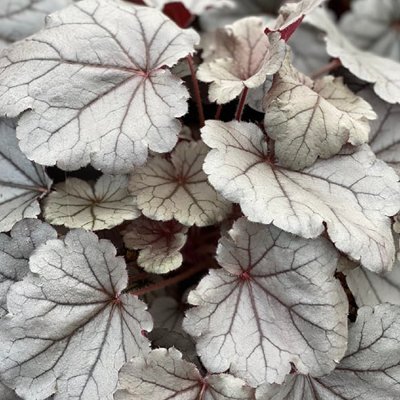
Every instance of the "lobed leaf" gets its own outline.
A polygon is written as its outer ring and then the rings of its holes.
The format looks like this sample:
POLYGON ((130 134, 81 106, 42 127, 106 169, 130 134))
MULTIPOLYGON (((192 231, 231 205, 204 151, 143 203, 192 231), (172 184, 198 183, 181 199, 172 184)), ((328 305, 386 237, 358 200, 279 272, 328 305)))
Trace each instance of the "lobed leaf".
POLYGON ((201 142, 180 142, 173 152, 170 161, 160 156, 154 157, 143 167, 134 171, 131 177, 129 189, 137 197, 137 206, 148 218, 161 221, 168 221, 174 218, 182 224, 189 226, 193 225, 202 226, 212 225, 223 220, 230 211, 231 205, 220 196, 208 182, 206 174, 201 170, 208 148, 201 142))
POLYGON ((127 275, 123 259, 115 256, 116 250, 109 241, 99 240, 94 234, 80 230, 68 232, 64 240, 50 240, 31 256, 29 266, 33 274, 26 276, 24 280, 13 285, 8 295, 8 307, 10 314, 1 320, 0 329, 0 375, 6 384, 16 389, 20 396, 29 400, 42 400, 55 393, 54 400, 78 398, 84 400, 102 399, 112 400, 117 383, 117 374, 122 365, 135 356, 149 352, 149 341, 141 334, 142 330, 151 331, 152 321, 144 303, 130 294, 121 294, 127 283, 127 275))
POLYGON ((196 400, 200 398, 204 400, 254 400, 254 391, 246 385, 243 381, 228 374, 212 375, 203 378, 195 365, 182 359, 182 354, 174 348, 153 350, 146 358, 140 357, 136 358, 122 368, 120 375, 120 389, 115 396, 115 400, 165 400, 169 399, 190 400, 196 400))
POLYGON ((339 58, 343 66, 348 69, 357 77, 367 82, 374 84, 374 90, 377 95, 388 103, 400 103, 400 63, 376 55, 359 49, 352 45, 345 36, 341 34, 330 18, 326 11, 322 9, 317 9, 312 15, 308 16, 307 21, 327 34, 327 51, 332 57, 339 58))
POLYGON ((8 312, 6 304, 8 292, 13 284, 23 279, 29 273, 28 262, 29 258, 33 251, 48 240, 57 238, 57 232, 49 225, 38 220, 32 219, 25 219, 15 224, 11 231, 9 236, 5 234, 0 234, 0 317, 2 317, 8 312))
POLYGON ((309 376, 295 375, 290 376, 282 387, 260 389, 257 395, 257 400, 371 400, 387 400, 400 398, 400 369, 399 324, 400 310, 398 306, 384 304, 374 307, 364 307, 358 310, 357 321, 350 327, 348 352, 338 366, 331 374, 318 378, 309 376))
POLYGON ((274 225, 288 232, 308 238, 318 237, 326 229, 329 236, 337 248, 355 260, 359 260, 363 266, 375 272, 391 270, 395 252, 389 217, 396 214, 400 204, 400 188, 397 174, 382 161, 377 160, 366 144, 352 152, 345 152, 327 160, 319 160, 312 166, 297 172, 272 163, 266 140, 262 132, 256 125, 248 123, 208 121, 202 132, 202 137, 206 144, 213 149, 205 159, 204 170, 209 176, 210 183, 227 199, 240 204, 243 212, 251 221, 274 225))
POLYGON ((254 387, 264 383, 282 382, 291 369, 292 362, 299 371, 319 376, 330 372, 345 353, 347 341, 347 319, 348 303, 344 292, 339 283, 333 277, 338 257, 334 247, 325 239, 307 240, 293 236, 274 227, 249 222, 244 217, 235 223, 231 231, 220 240, 216 258, 223 269, 211 271, 189 295, 188 302, 196 307, 187 311, 183 326, 197 340, 197 350, 203 364, 210 372, 218 373, 228 370, 254 387))
POLYGON ((200 81, 211 83, 209 94, 210 100, 219 104, 224 104, 236 98, 245 88, 252 89, 259 87, 265 82, 267 75, 272 75, 280 68, 285 52, 284 42, 276 35, 265 36, 263 32, 264 23, 262 18, 256 17, 248 17, 235 22, 217 31, 214 40, 215 51, 211 59, 206 60, 198 69, 197 76, 200 81))
POLYGON ((188 228, 174 221, 161 222, 155 221, 142 217, 133 222, 125 229, 123 238, 125 245, 128 249, 140 250, 137 262, 140 267, 144 268, 147 272, 161 274, 167 273, 180 267, 183 261, 182 255, 180 251, 186 243, 188 228))
POLYGON ((125 220, 131 220, 139 217, 140 213, 135 204, 134 199, 128 191, 128 177, 123 175, 118 176, 104 175, 99 178, 94 185, 80 179, 74 178, 67 178, 65 182, 60 183, 55 186, 55 191, 50 193, 44 201, 44 216, 47 222, 57 225, 64 225, 70 228, 82 228, 88 230, 94 230, 109 229, 120 224, 125 220))
POLYGON ((275 140, 275 154, 281 164, 292 169, 298 170, 312 165, 318 157, 326 159, 339 153, 345 143, 349 142, 354 145, 359 145, 368 141, 370 129, 369 120, 376 119, 376 114, 365 100, 357 96, 343 84, 343 79, 330 76, 325 77, 314 82, 294 68, 290 61, 290 55, 287 55, 283 66, 275 76, 272 87, 266 95, 265 100, 265 126, 269 136, 275 140))
POLYGON ((0 226, 0 232, 9 231, 15 223, 25 218, 35 218, 40 212, 40 208, 37 199, 46 193, 49 189, 52 182, 46 174, 44 168, 28 160, 18 147, 18 142, 15 135, 15 129, 14 122, 2 119, 0 119, 0 226))
POLYGON ((158 152, 168 152, 175 146, 181 123, 175 119, 186 113, 188 92, 179 79, 173 76, 167 68, 177 63, 179 59, 194 51, 194 46, 198 41, 198 34, 191 30, 182 30, 158 10, 113 0, 84 0, 50 16, 44 30, 7 48, 0 59, 0 110, 2 114, 14 117, 25 111, 19 122, 17 133, 21 148, 28 157, 44 165, 56 165, 66 170, 77 169, 91 162, 94 167, 113 174, 123 174, 146 161, 148 149, 158 152))

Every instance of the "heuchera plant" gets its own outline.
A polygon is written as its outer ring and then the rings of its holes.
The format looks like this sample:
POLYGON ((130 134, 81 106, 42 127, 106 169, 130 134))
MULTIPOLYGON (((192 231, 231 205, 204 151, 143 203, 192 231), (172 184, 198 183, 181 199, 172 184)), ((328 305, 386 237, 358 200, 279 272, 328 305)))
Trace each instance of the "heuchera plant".
POLYGON ((0 400, 400 400, 400 0, 361 0, 347 1, 303 0, 292 2, 276 0, 142 0, 0 0, 0 265, 0 400))

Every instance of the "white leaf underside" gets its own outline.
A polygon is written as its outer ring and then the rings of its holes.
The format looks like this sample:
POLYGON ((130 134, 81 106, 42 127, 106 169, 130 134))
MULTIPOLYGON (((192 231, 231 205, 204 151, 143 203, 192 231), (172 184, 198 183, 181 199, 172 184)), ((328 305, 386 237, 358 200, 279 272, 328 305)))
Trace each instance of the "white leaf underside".
POLYGON ((165 221, 175 219, 184 225, 190 226, 194 225, 201 226, 211 225, 221 221, 227 216, 231 209, 231 204, 222 198, 208 182, 207 177, 202 168, 204 159, 209 149, 201 142, 181 142, 175 148, 169 161, 159 156, 152 158, 145 166, 134 171, 131 176, 129 189, 136 198, 138 207, 144 215, 151 219, 165 221))
POLYGON ((40 30, 45 25, 45 18, 48 14, 72 4, 74 0, 2 0, 0 3, 0 40, 8 44, 15 41, 20 40, 40 30))
POLYGON ((85 181, 75 178, 67 178, 66 181, 55 186, 55 192, 51 192, 44 201, 44 218, 50 223, 57 225, 64 225, 70 228, 82 228, 88 230, 94 230, 109 229, 120 224, 125 220, 132 220, 139 217, 140 213, 134 203, 134 199, 129 193, 127 189, 128 183, 128 177, 123 175, 116 176, 104 175, 93 185, 85 181))
POLYGON ((384 161, 396 170, 395 171, 400 175, 400 105, 387 103, 380 99, 370 88, 367 88, 357 93, 372 105, 378 116, 377 120, 371 122, 370 143, 371 148, 379 159, 384 161))
POLYGON ((51 185, 51 181, 45 173, 44 168, 29 161, 19 148, 15 133, 14 125, 12 121, 0 120, 0 231, 9 231, 15 223, 25 218, 35 218, 40 212, 40 208, 37 199, 45 193, 51 185))
POLYGON ((205 60, 198 70, 197 75, 199 80, 210 83, 209 94, 210 100, 219 104, 227 103, 237 97, 245 88, 254 89, 262 85, 268 75, 272 75, 280 68, 285 52, 284 42, 279 39, 279 34, 266 36, 264 32, 264 22, 262 18, 256 17, 248 17, 235 22, 216 32, 214 38, 215 43, 210 43, 210 47, 215 47, 215 51, 211 59, 205 60))
POLYGON ((343 84, 343 79, 329 76, 313 81, 292 67, 289 53, 283 65, 274 78, 272 87, 266 95, 265 100, 265 108, 266 112, 264 123, 269 136, 274 140, 275 153, 281 165, 296 170, 302 169, 313 164, 318 157, 326 159, 338 153, 346 142, 356 145, 360 145, 368 141, 370 129, 369 120, 376 119, 376 115, 369 104, 364 100, 356 95, 343 84))
POLYGON ((29 273, 28 261, 31 254, 38 246, 44 243, 48 240, 57 238, 57 232, 49 225, 38 220, 32 219, 26 219, 15 224, 11 231, 9 236, 5 234, 0 234, 0 317, 2 317, 8 312, 6 304, 8 291, 13 284, 23 279, 29 273))
POLYGON ((358 0, 351 3, 351 11, 344 14, 340 21, 340 29, 353 44, 361 49, 366 50, 383 57, 387 57, 400 62, 400 30, 396 25, 400 20, 400 0, 383 0, 379 1, 373 0, 358 0))
POLYGON ((254 387, 264 383, 282 382, 291 369, 292 362, 300 372, 318 375, 329 373, 345 353, 347 341, 347 299, 339 283, 333 277, 337 261, 337 254, 333 246, 325 239, 308 240, 292 236, 274 227, 251 223, 244 218, 235 223, 232 230, 221 239, 217 252, 217 259, 223 269, 211 271, 189 295, 188 303, 197 306, 187 311, 183 326, 196 340, 198 354, 208 371, 216 373, 228 370, 254 387))
POLYGON ((359 309, 357 320, 350 328, 349 335, 349 344, 346 356, 342 360, 334 372, 324 377, 318 378, 307 377, 299 375, 288 377, 287 382, 282 387, 264 388, 257 393, 257 400, 392 400, 400 398, 400 348, 399 344, 400 320, 400 310, 398 306, 385 304, 374 307, 364 307, 359 309))
POLYGON ((275 22, 269 29, 271 31, 277 31, 281 32, 293 25, 298 23, 302 18, 313 11, 322 4, 326 0, 294 0, 296 1, 283 2, 282 6, 279 11, 279 14, 275 22))
POLYGON ((318 161, 312 166, 301 171, 292 171, 271 163, 265 138, 262 132, 256 125, 247 123, 208 121, 202 132, 202 139, 213 149, 206 158, 204 168, 212 185, 227 199, 240 204, 243 212, 251 221, 267 224, 272 223, 285 231, 308 238, 314 238, 320 235, 325 229, 337 248, 356 260, 360 260, 362 265, 376 272, 390 270, 394 260, 394 246, 389 217, 396 214, 400 204, 400 189, 397 176, 393 170, 376 158, 365 144, 352 154, 341 154, 331 159, 318 161))
POLYGON ((203 378, 195 365, 182 359, 182 354, 174 348, 153 350, 146 358, 136 358, 122 368, 120 375, 120 383, 121 389, 115 394, 115 400, 166 400, 170 399, 189 400, 230 400, 254 400, 254 391, 246 385, 243 381, 228 374, 210 375, 203 378))
POLYGON ((174 221, 161 222, 153 221, 143 217, 138 219, 130 224, 125 230, 123 239, 126 247, 130 249, 140 250, 137 263, 148 272, 161 274, 167 273, 180 267, 183 261, 182 255, 180 251, 186 243, 188 228, 174 221))
POLYGON ((388 103, 400 103, 400 63, 359 49, 352 45, 345 36, 341 34, 324 9, 318 9, 308 16, 307 21, 327 34, 326 40, 327 42, 327 51, 332 57, 339 58, 344 67, 357 77, 367 82, 374 84, 374 90, 377 95, 388 103))
POLYGON ((30 158, 44 165, 56 165, 66 170, 77 169, 91 162, 94 167, 113 174, 127 173, 135 166, 143 164, 147 157, 148 149, 158 152, 168 152, 175 146, 181 123, 176 118, 186 114, 188 93, 181 81, 164 68, 173 66, 181 58, 194 51, 194 46, 198 41, 198 34, 192 30, 182 30, 158 10, 110 0, 84 0, 50 16, 44 30, 27 39, 8 47, 0 61, 0 109, 3 115, 15 116, 26 110, 20 120, 17 132, 21 148, 30 158))
POLYGON ((80 399, 85 400, 101 399, 112 400, 117 383, 117 374, 120 367, 134 356, 149 352, 149 341, 141 334, 142 330, 151 331, 152 321, 145 304, 132 295, 121 293, 127 283, 127 275, 123 259, 115 256, 116 250, 109 241, 99 239, 93 234, 79 229, 68 233, 63 240, 50 240, 30 257, 30 268, 33 273, 20 282, 13 285, 8 296, 8 307, 11 314, 3 318, 0 328, 0 376, 7 384, 17 389, 19 395, 28 400, 42 400, 55 393, 54 400, 80 399))

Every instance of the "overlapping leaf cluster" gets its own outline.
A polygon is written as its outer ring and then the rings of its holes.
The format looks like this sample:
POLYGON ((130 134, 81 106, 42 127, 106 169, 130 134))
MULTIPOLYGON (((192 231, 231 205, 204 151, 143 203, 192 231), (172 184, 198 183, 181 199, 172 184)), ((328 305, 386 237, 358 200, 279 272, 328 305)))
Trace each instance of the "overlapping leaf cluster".
POLYGON ((0 0, 0 232, 0 364, 0 399, 163 400, 392 400, 400 398, 400 226, 400 62, 398 40, 400 6, 398 0, 356 0, 337 25, 323 0, 279 1, 159 1, 85 0, 81 1, 0 0), (199 32, 188 26, 198 17, 199 32))

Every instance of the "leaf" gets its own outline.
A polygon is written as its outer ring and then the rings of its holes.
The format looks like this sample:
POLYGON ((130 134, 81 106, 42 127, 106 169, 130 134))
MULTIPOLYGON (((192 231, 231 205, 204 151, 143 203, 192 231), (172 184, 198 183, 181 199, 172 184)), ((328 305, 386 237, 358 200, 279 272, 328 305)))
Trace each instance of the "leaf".
POLYGON ((206 127, 202 131, 202 138, 213 150, 207 155, 203 169, 208 174, 210 183, 227 199, 240 204, 243 212, 251 221, 267 224, 272 223, 279 228, 291 233, 308 238, 315 238, 327 229, 327 233, 337 248, 355 260, 359 260, 363 266, 375 272, 389 270, 394 260, 394 245, 388 216, 395 214, 400 206, 400 190, 397 174, 382 161, 377 160, 366 144, 351 154, 341 154, 331 159, 317 161, 313 166, 297 172, 281 167, 270 162, 267 143, 263 134, 256 125, 242 122, 223 123, 218 121, 207 121, 206 127))
POLYGON ((0 328, 0 374, 6 384, 16 389, 19 396, 29 399, 41 400, 56 392, 55 400, 78 398, 84 400, 103 399, 112 400, 117 382, 117 374, 122 365, 133 357, 149 352, 149 341, 142 335, 141 330, 151 331, 152 321, 144 303, 130 294, 121 294, 127 283, 127 275, 123 258, 115 256, 116 250, 110 241, 99 240, 94 234, 79 229, 68 233, 63 240, 50 240, 31 256, 29 265, 33 274, 29 275, 23 281, 13 285, 8 296, 8 307, 11 314, 3 319, 0 328))
MULTIPOLYGON (((207 9, 212 8, 218 8, 229 7, 233 5, 232 1, 228 0, 178 0, 178 2, 183 4, 192 14, 199 15, 203 14, 207 9)), ((147 5, 158 8, 158 9, 162 10, 166 4, 176 2, 176 0, 143 0, 147 5)))
POLYGON ((333 277, 338 257, 334 247, 325 239, 307 240, 290 235, 272 226, 250 223, 244 217, 235 223, 231 231, 220 240, 216 258, 223 269, 209 271, 209 275, 202 280, 196 289, 189 294, 188 302, 196 307, 187 311, 183 325, 185 330, 196 338, 198 354, 207 370, 214 373, 228 370, 255 387, 266 382, 281 382, 291 369, 292 362, 300 372, 321 375, 331 371, 344 354, 347 342, 347 299, 339 283, 333 277))
POLYGON ((366 270, 360 266, 350 269, 349 271, 345 270, 346 280, 349 287, 356 301, 357 307, 368 306, 366 305, 372 306, 384 303, 388 303, 400 305, 400 270, 399 235, 394 233, 397 255, 392 271, 378 275, 366 270))
POLYGON ((400 176, 400 132, 399 128, 400 120, 400 105, 396 104, 389 104, 381 100, 370 88, 367 88, 358 93, 358 94, 371 104, 378 115, 378 119, 371 123, 370 142, 370 146, 378 158, 383 160, 396 170, 396 171, 400 176))
POLYGON ((186 243, 188 228, 174 221, 161 222, 155 221, 142 217, 131 223, 124 231, 124 240, 125 246, 129 249, 139 250, 138 265, 150 273, 164 274, 176 269, 181 266, 183 259, 182 255, 180 251, 186 243))
POLYGON ((232 122, 207 121, 206 127, 202 131, 202 137, 206 144, 213 149, 205 159, 204 170, 209 176, 210 183, 227 199, 240 204, 243 212, 251 221, 274 225, 288 232, 307 238, 315 238, 327 229, 328 235, 337 248, 355 260, 359 260, 363 266, 375 272, 389 270, 394 260, 394 245, 388 216, 396 214, 400 204, 400 190, 397 174, 382 161, 376 159, 366 144, 355 150, 353 154, 341 154, 329 160, 319 160, 313 166, 298 172, 271 163, 266 140, 261 130, 255 124, 232 122))
POLYGON ((209 94, 210 100, 219 104, 224 104, 236 98, 245 88, 252 89, 259 87, 264 83, 267 76, 275 73, 281 66, 285 51, 285 44, 275 35, 265 36, 263 32, 264 21, 260 17, 248 17, 235 22, 218 31, 215 40, 216 50, 212 59, 200 65, 197 74, 199 80, 210 83, 209 94))
POLYGON ((346 279, 348 285, 356 300, 356 302, 359 307, 366 305, 377 305, 383 303, 388 303, 400 305, 400 263, 397 261, 394 266, 393 270, 383 275, 374 274, 360 267, 348 272, 346 279))
POLYGON ((398 24, 400 19, 399 6, 398 0, 392 0, 380 2, 373 0, 359 0, 351 3, 351 11, 345 13, 340 22, 340 29, 353 44, 361 49, 366 50, 383 57, 387 57, 400 62, 399 28, 398 24))
POLYGON ((140 357, 134 359, 122 368, 120 374, 120 389, 115 396, 115 400, 165 400, 169 399, 194 400, 202 399, 207 400, 254 400, 254 391, 245 385, 243 381, 228 374, 212 375, 203 378, 195 365, 182 359, 182 354, 174 348, 153 350, 146 358, 140 357))
POLYGON ((44 216, 47 221, 56 225, 64 225, 70 228, 83 228, 87 230, 96 230, 109 229, 120 224, 125 220, 131 220, 139 217, 140 213, 134 204, 134 200, 127 190, 128 181, 128 177, 122 175, 118 176, 104 175, 99 178, 95 184, 91 184, 85 181, 75 178, 67 178, 65 182, 60 183, 55 186, 56 191, 49 194, 44 203, 44 216))
POLYGON ((45 30, 7 48, 0 60, 0 109, 3 114, 14 116, 26 111, 20 119, 17 133, 22 151, 31 159, 43 165, 56 165, 66 170, 74 170, 91 162, 94 167, 112 174, 121 174, 130 172, 134 166, 141 165, 146 161, 148 149, 158 152, 168 152, 175 146, 181 123, 175 119, 186 113, 188 92, 180 80, 172 75, 165 67, 172 67, 179 59, 194 51, 193 47, 198 41, 198 34, 191 30, 182 30, 158 10, 110 0, 84 0, 49 17, 45 30))
POLYGON ((308 16, 307 21, 327 34, 326 40, 327 42, 327 51, 332 57, 339 58, 343 66, 348 69, 357 77, 367 82, 374 84, 374 90, 377 95, 384 100, 390 103, 400 103, 400 63, 373 54, 359 49, 352 45, 345 36, 341 34, 330 18, 326 11, 322 9, 316 9, 313 14, 308 16))
POLYGON ((47 176, 43 168, 29 161, 24 154, 20 151, 16 137, 14 123, 11 121, 0 119, 0 169, 1 173, 0 178, 0 231, 9 231, 15 223, 25 218, 35 218, 40 212, 40 208, 37 199, 46 193, 49 189, 52 182, 47 176))
POLYGON ((357 321, 350 327, 348 352, 334 372, 326 376, 318 378, 299 375, 291 375, 283 386, 270 389, 266 388, 260 389, 257 394, 257 400, 381 400, 397 399, 400 395, 400 357, 399 332, 400 310, 398 306, 386 304, 374 307, 364 307, 358 310, 357 321))
POLYGON ((343 79, 330 76, 325 77, 314 82, 294 68, 291 63, 289 54, 286 58, 283 66, 275 76, 272 87, 265 97, 265 107, 266 111, 264 123, 269 136, 275 140, 275 154, 281 164, 292 169, 298 170, 313 164, 318 157, 326 159, 338 153, 347 141, 356 146, 368 142, 370 129, 369 120, 376 119, 376 115, 369 104, 361 98, 357 96, 343 84, 343 79))
POLYGON ((22 39, 33 34, 43 28, 46 16, 55 11, 63 8, 73 3, 74 0, 2 0, 0 4, 0 41, 2 41, 6 44, 22 39))
POLYGON ((16 282, 21 280, 29 273, 28 262, 29 258, 33 251, 48 240, 57 238, 57 232, 49 225, 38 220, 32 219, 25 219, 14 225, 9 236, 5 234, 0 234, 0 317, 3 317, 8 311, 6 306, 7 296, 11 286, 16 282))
POLYGON ((274 25, 266 28, 265 33, 268 34, 272 32, 279 32, 282 39, 288 41, 291 36, 297 29, 300 25, 306 15, 309 14, 322 4, 326 0, 301 0, 299 1, 295 0, 294 2, 284 3, 279 10, 279 15, 274 24, 274 25))
POLYGON ((208 182, 206 174, 202 171, 202 164, 209 149, 201 142, 180 142, 173 152, 170 161, 160 156, 154 157, 143 167, 134 171, 131 177, 129 189, 137 198, 137 205, 144 215, 155 220, 167 221, 174 218, 182 224, 189 226, 193 225, 202 226, 212 225, 223 220, 230 211, 231 207, 213 188, 208 182))

